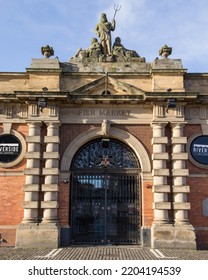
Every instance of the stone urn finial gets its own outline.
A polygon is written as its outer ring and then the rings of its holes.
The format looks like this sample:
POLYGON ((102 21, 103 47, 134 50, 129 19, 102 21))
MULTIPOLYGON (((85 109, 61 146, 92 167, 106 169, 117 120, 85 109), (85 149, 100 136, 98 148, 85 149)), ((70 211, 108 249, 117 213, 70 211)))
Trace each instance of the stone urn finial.
POLYGON ((172 51, 172 47, 169 47, 165 44, 164 46, 160 48, 159 53, 159 55, 163 57, 163 58, 167 58, 170 54, 171 56, 172 51))
POLYGON ((42 55, 43 55, 47 58, 48 58, 54 55, 54 51, 53 48, 48 45, 41 47, 41 51, 42 55))

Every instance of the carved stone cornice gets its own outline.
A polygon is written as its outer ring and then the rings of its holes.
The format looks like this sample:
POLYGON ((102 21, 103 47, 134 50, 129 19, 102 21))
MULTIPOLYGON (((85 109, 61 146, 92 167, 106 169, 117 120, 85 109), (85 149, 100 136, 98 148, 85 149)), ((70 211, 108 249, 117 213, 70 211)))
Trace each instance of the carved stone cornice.
POLYGON ((176 103, 177 101, 184 102, 188 102, 196 100, 199 94, 198 92, 177 92, 169 91, 171 92, 166 91, 168 92, 145 92, 145 93, 144 97, 145 101, 151 101, 153 102, 164 101, 168 99, 176 99, 176 103))
POLYGON ((60 92, 56 91, 54 92, 46 91, 48 92, 36 91, 15 91, 15 95, 17 100, 20 101, 36 101, 40 98, 46 98, 47 100, 54 101, 66 101, 68 98, 68 93, 66 92, 60 92))

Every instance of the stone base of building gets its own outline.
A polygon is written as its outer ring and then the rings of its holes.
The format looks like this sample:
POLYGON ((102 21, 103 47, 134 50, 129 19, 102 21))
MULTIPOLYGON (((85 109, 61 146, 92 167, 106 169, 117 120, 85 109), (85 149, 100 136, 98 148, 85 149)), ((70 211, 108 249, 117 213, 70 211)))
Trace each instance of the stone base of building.
POLYGON ((55 224, 20 224, 17 229, 16 234, 16 247, 19 248, 58 248, 60 243, 60 230, 59 225, 55 224))
POLYGON ((142 227, 141 230, 141 235, 142 247, 151 247, 151 228, 147 227, 149 228, 145 227, 142 227))
POLYGON ((194 229, 191 225, 180 225, 162 224, 164 225, 153 224, 152 228, 151 229, 151 247, 154 248, 177 248, 192 249, 196 250, 196 238, 195 234, 194 229))

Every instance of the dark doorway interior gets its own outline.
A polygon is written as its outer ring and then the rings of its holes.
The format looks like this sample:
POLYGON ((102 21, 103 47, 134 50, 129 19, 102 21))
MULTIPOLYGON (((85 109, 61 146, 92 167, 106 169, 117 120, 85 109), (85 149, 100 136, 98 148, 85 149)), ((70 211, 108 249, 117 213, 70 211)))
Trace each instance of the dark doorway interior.
POLYGON ((71 218, 70 223, 72 231, 71 240, 71 244, 140 244, 141 215, 140 206, 140 184, 139 175, 140 171, 138 162, 132 150, 120 141, 113 139, 97 139, 88 143, 78 151, 74 158, 72 165, 71 190, 71 218))

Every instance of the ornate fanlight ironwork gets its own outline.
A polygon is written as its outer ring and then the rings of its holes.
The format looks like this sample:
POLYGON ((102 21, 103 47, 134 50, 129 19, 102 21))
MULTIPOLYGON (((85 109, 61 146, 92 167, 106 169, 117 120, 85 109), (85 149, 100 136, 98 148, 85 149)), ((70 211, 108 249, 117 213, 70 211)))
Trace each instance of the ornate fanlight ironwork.
POLYGON ((72 169, 87 168, 139 168, 139 164, 137 159, 132 150, 127 146, 123 143, 117 140, 113 139, 96 139, 88 143, 77 152, 79 153, 76 154, 72 164, 72 169))

